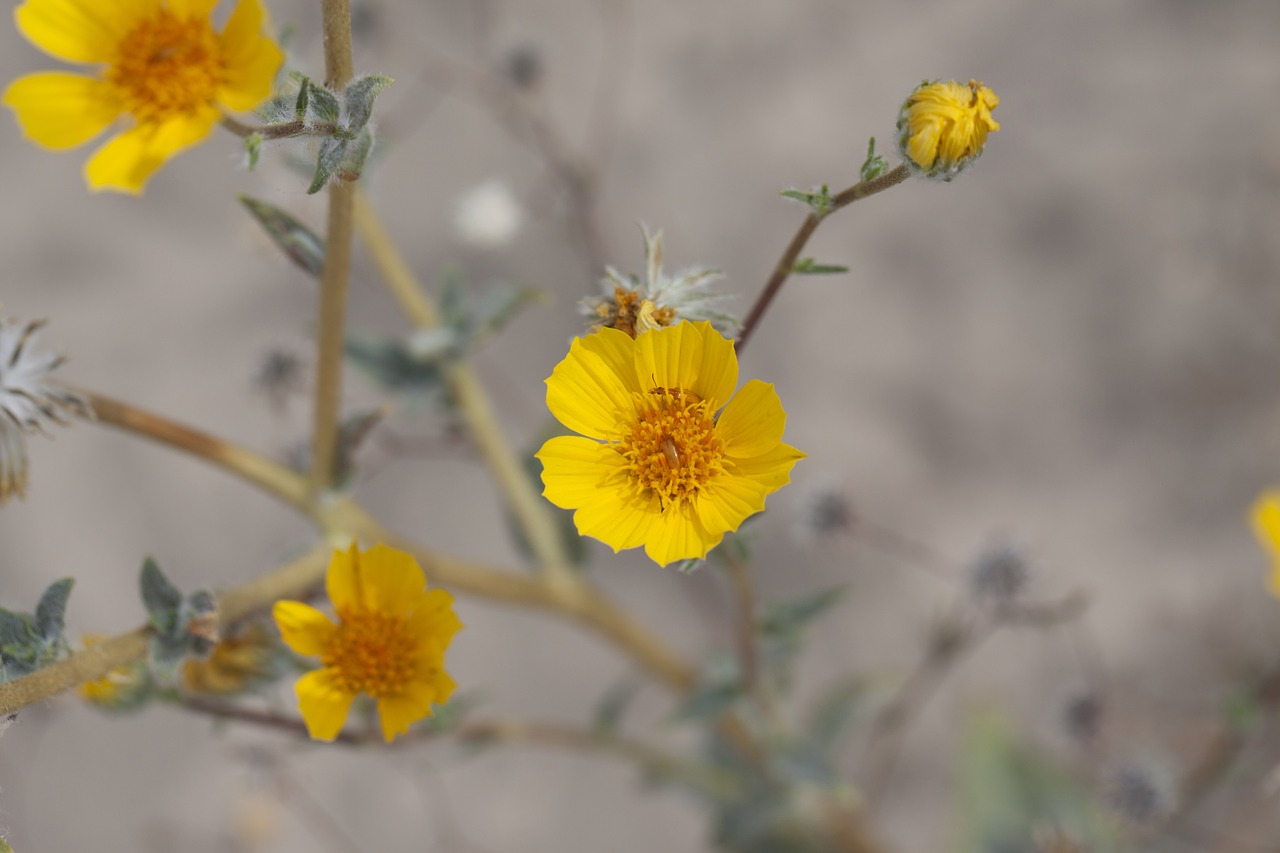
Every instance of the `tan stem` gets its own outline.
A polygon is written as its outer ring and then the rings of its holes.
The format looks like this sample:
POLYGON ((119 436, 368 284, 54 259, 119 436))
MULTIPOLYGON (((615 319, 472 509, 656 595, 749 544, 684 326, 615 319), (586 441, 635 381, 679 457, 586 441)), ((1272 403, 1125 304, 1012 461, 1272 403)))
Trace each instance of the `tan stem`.
MULTIPOLYGON (((313 413, 311 483, 313 490, 320 491, 332 487, 339 438, 342 365, 345 320, 352 240, 352 208, 355 191, 353 184, 340 175, 335 175, 330 184, 325 259, 320 282, 319 328, 317 342, 316 386, 313 413)), ((349 0, 322 0, 326 85, 338 93, 345 87, 353 72, 349 0)))
MULTIPOLYGON (((512 450, 498 423, 491 402, 470 366, 460 362, 450 370, 447 380, 456 404, 468 423, 473 438, 525 534, 543 572, 554 584, 569 589, 579 585, 568 565, 568 557, 548 506, 533 486, 520 460, 512 450)), ((363 193, 357 192, 355 204, 356 227, 385 283, 409 320, 420 328, 432 328, 441 322, 438 310, 402 256, 377 214, 363 193)))
MULTIPOLYGON (((414 554, 434 584, 492 600, 539 608, 571 619, 603 635, 660 680, 677 689, 686 689, 694 680, 693 670, 651 633, 605 597, 583 584, 557 585, 544 576, 532 576, 483 566, 438 553, 387 530, 350 497, 328 493, 316 496, 302 476, 259 455, 183 425, 90 391, 76 390, 88 399, 100 421, 194 454, 243 477, 308 515, 333 539, 352 538, 388 544, 414 554)), ((103 675, 112 669, 142 658, 146 654, 147 628, 141 628, 89 648, 30 675, 0 685, 0 713, 8 713, 103 675)), ((278 599, 302 597, 322 581, 331 549, 323 545, 297 560, 219 596, 221 619, 225 624, 265 608, 278 599)))
POLYGON ((322 0, 322 18, 323 40, 326 85, 339 92, 353 76, 353 60, 350 0, 322 0))
POLYGON ((76 388, 76 393, 87 399, 98 421, 151 439, 205 459, 241 477, 303 512, 309 512, 312 504, 306 479, 284 466, 244 448, 230 444, 208 434, 95 392, 76 388))

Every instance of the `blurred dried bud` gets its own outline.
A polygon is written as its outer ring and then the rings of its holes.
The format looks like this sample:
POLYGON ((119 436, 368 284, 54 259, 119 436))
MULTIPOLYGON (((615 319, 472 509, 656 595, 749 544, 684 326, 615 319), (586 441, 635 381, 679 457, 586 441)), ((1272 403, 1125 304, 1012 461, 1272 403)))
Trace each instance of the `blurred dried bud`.
POLYGON ((206 659, 191 657, 182 662, 181 679, 184 687, 189 693, 225 695, 240 693, 271 677, 274 672, 273 661, 278 648, 275 635, 261 624, 254 624, 234 634, 225 637, 215 645, 206 659))
POLYGON ((977 557, 971 571, 971 590, 976 599, 999 606, 1005 606, 1016 603, 1028 585, 1030 574, 1027 562, 1020 551, 1007 543, 996 543, 985 548, 977 557))
POLYGON ((541 82, 544 70, 542 56, 537 47, 530 43, 523 43, 511 47, 502 60, 501 69, 503 76, 514 86, 520 89, 532 89, 541 82))
POLYGON ((1166 774, 1149 764, 1131 763, 1114 769, 1104 781, 1102 787, 1102 797, 1105 805, 1117 818, 1135 827, 1146 827, 1154 824, 1172 811, 1173 799, 1170 782, 1166 774))
POLYGON ((1096 740, 1101 731, 1104 712, 1104 706, 1101 698, 1095 693, 1089 692, 1071 698, 1065 705, 1062 712, 1062 724, 1068 736, 1077 742, 1088 742, 1096 740))
POLYGON ((294 353, 283 350, 272 350, 266 354, 254 379, 254 387, 267 396, 272 405, 278 409, 283 409, 291 397, 301 392, 304 387, 304 368, 302 360, 294 353))

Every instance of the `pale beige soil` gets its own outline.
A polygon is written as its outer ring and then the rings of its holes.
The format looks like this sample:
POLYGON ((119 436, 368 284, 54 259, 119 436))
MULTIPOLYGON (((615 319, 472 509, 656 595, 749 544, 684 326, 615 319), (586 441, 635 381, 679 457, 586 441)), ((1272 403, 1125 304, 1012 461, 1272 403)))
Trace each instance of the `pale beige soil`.
MULTIPOLYGON (((545 104, 574 145, 588 135, 601 68, 623 63, 598 219, 610 263, 627 271, 641 267, 638 221, 666 229, 668 264, 718 266, 744 309, 804 212, 777 190, 854 180, 869 134, 888 142, 899 102, 923 77, 981 78, 1000 93, 1000 130, 973 171, 950 186, 914 181, 826 222, 806 254, 852 267, 850 275, 793 281, 744 356, 743 374, 775 383, 788 412, 788 440, 810 454, 756 529, 760 586, 768 599, 848 581, 853 594, 817 634, 797 689, 801 698, 850 667, 893 678, 917 659, 925 629, 956 591, 858 536, 810 545, 791 535, 806 492, 835 481, 867 517, 930 545, 958 568, 995 534, 1025 544, 1037 570, 1034 592, 1053 597, 1083 586, 1094 598, 1079 632, 1102 656, 1134 723, 1128 743, 1178 762, 1181 748, 1162 733, 1218 706, 1224 687, 1280 650, 1280 605, 1264 593, 1265 560, 1250 538, 1243 514, 1258 490, 1280 480, 1280 5, 1265 0, 1078 2, 754 0, 631 3, 620 33, 595 1, 527 0, 496 12, 498 45, 535 44, 546 61, 545 104)), ((365 851, 647 851, 704 849, 700 815, 676 794, 643 792, 632 770, 607 760, 512 748, 465 759, 446 746, 393 757, 297 747, 242 729, 213 738, 208 721, 158 708, 128 719, 102 717, 65 698, 27 712, 0 742, 0 825, 20 851, 143 850, 332 850, 312 820, 284 810, 272 841, 242 848, 227 845, 258 779, 242 761, 245 744, 264 744, 365 851)), ((27 145, 7 115, 0 125, 0 300, 8 314, 52 319, 45 338, 70 354, 65 378, 274 453, 304 435, 305 405, 278 417, 250 387, 263 354, 276 345, 307 352, 313 285, 267 246, 234 200, 236 191, 269 197, 320 225, 324 207, 275 159, 255 175, 236 170, 237 143, 225 133, 169 165, 140 199, 85 193, 79 171, 87 150, 56 154, 27 145)), ((392 146, 368 185, 417 271, 433 282, 452 266, 477 283, 504 280, 543 287, 554 299, 519 318, 479 361, 513 436, 533 443, 546 427, 541 384, 580 325, 573 304, 595 286, 552 204, 539 162, 500 131, 489 114, 424 71, 423 44, 459 55, 468 19, 463 2, 373 3, 356 66, 398 78, 378 108, 392 146), (495 175, 542 209, 509 248, 488 253, 462 247, 448 226, 457 196, 495 175)), ((0 510, 0 605, 28 607, 51 580, 73 574, 72 631, 119 631, 142 621, 134 580, 143 555, 152 554, 180 585, 236 584, 308 544, 304 521, 206 465, 107 429, 81 425, 32 443, 30 496, 0 510)), ((951 681, 921 720, 880 823, 903 850, 946 850, 955 826, 954 743, 969 712, 998 705, 1051 744, 1061 703, 1085 683, 1068 633, 997 637, 951 681)), ((449 668, 496 713, 581 721, 622 668, 613 651, 548 619, 464 600, 449 668)), ((463 454, 433 453, 376 465, 355 490, 392 523, 440 549, 508 565, 515 560, 484 472, 463 454)), ((689 652, 728 639, 721 588, 711 573, 688 578, 602 552, 598 579, 689 652)), ((352 295, 352 328, 393 333, 404 328, 362 254, 352 295)), ((297 23, 296 61, 314 72, 320 59, 314 3, 273 5, 275 20, 297 23)), ((0 79, 55 65, 0 26, 0 79)), ((1257 803, 1266 818, 1238 829, 1259 842, 1278 838, 1274 804, 1257 803)), ((641 730, 669 707, 656 689, 642 697, 634 721, 641 730)), ((439 420, 412 412, 395 417, 398 432, 435 435, 439 420)), ((361 379, 351 379, 350 402, 375 399, 361 379)))

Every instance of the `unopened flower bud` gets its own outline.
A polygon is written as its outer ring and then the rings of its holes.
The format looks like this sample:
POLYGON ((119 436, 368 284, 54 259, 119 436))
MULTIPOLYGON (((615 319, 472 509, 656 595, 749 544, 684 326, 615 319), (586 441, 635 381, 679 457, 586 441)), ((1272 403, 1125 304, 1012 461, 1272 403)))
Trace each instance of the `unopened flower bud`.
POLYGON ((917 174, 949 182, 981 155, 988 133, 999 130, 999 126, 990 113, 999 105, 999 98, 991 89, 977 81, 971 79, 967 85, 955 82, 927 81, 917 86, 901 107, 897 124, 897 144, 902 155, 917 174))

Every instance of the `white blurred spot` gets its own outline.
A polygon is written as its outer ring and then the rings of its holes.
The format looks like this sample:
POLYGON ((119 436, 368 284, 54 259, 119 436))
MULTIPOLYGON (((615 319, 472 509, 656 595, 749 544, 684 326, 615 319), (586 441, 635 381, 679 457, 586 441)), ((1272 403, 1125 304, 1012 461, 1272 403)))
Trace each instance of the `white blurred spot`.
POLYGON ((454 225, 459 237, 468 244, 483 249, 495 249, 507 244, 514 238, 523 224, 524 214, 517 200, 505 183, 496 177, 477 185, 460 198, 455 212, 454 225))

